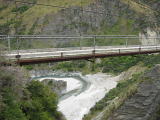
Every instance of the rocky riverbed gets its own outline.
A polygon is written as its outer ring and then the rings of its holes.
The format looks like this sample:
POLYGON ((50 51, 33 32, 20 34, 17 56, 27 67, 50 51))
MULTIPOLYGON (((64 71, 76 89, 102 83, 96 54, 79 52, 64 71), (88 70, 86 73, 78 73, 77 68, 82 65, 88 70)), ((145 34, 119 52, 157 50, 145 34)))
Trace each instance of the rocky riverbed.
POLYGON ((51 74, 47 75, 46 74, 42 76, 39 75, 33 78, 40 80, 41 81, 49 80, 53 79, 57 81, 64 81, 67 83, 67 87, 64 95, 60 98, 58 106, 59 111, 61 111, 65 116, 67 120, 82 120, 83 116, 89 112, 90 108, 92 108, 96 103, 97 102, 102 99, 109 90, 117 86, 117 82, 120 78, 120 76, 113 77, 113 76, 101 73, 87 75, 83 76, 79 73, 49 73, 51 74))

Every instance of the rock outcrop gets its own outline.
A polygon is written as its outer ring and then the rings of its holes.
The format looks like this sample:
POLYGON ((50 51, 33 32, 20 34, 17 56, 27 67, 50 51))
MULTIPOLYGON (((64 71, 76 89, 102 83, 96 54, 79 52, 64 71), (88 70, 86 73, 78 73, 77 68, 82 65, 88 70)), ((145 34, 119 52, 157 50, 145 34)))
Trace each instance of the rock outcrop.
MULTIPOLYGON (((104 27, 108 27, 107 31, 108 30, 115 25, 119 25, 123 29, 124 33, 121 34, 133 33, 133 31, 142 31, 143 34, 148 27, 155 31, 160 31, 160 25, 159 20, 160 22, 159 13, 159 8, 160 2, 157 0, 152 1, 148 0, 94 0, 96 1, 91 1, 81 7, 80 3, 77 5, 71 5, 64 9, 60 9, 56 12, 53 12, 51 7, 50 9, 48 6, 48 10, 42 12, 42 14, 37 14, 34 17, 36 9, 34 5, 29 7, 29 9, 20 14, 19 24, 18 28, 19 32, 29 34, 41 34, 56 35, 58 34, 63 35, 90 34, 94 34, 101 31, 103 35, 104 27), (31 21, 25 22, 26 19, 31 21), (127 30, 127 27, 129 27, 130 30, 127 30), (131 26, 127 26, 130 24, 131 22, 131 26), (52 12, 49 12, 51 9, 52 12), (35 18, 32 20, 29 19, 35 18), (33 13, 33 17, 31 17, 33 13), (22 18, 25 16, 26 18, 22 18), (126 21, 128 18, 128 22, 126 21)), ((13 33, 14 30, 10 30, 4 31, 5 28, 13 26, 12 22, 0 26, 1 30, 0 32, 5 33, 13 33)), ((10 5, 14 4, 13 0, 0 0, 0 4, 4 3, 8 5, 7 7, 15 7, 10 5)), ((7 8, 2 8, 6 5, 3 5, 1 9, 3 10, 1 14, 6 10, 6 14, 10 15, 13 11, 8 11, 7 8)), ((37 1, 37 3, 42 3, 46 0, 32 0, 29 2, 37 1)), ((0 16, 0 21, 6 21, 6 17, 0 16)), ((111 30, 108 34, 117 34, 115 30, 111 30)), ((37 6, 43 9, 45 6, 37 6)), ((107 34, 106 30, 104 34, 107 34)), ((47 4, 48 2, 44 2, 47 4)), ((12 19, 16 19, 11 17, 12 19)), ((26 1, 28 0, 23 0, 26 1)))
POLYGON ((45 85, 49 85, 49 88, 50 86, 52 90, 59 96, 63 95, 66 91, 67 86, 67 82, 61 80, 57 81, 53 79, 46 79, 42 81, 45 85))
MULTIPOLYGON (((80 7, 75 6, 61 11, 55 14, 49 14, 42 18, 37 20, 35 24, 40 27, 36 27, 34 31, 35 34, 42 34, 47 35, 45 34, 54 35, 71 35, 92 34, 126 34, 135 34, 135 32, 138 36, 138 31, 141 38, 142 39, 136 40, 134 41, 138 43, 140 42, 143 45, 152 45, 159 44, 160 40, 154 39, 159 36, 160 29, 159 28, 159 23, 160 19, 152 9, 146 7, 145 4, 139 4, 138 2, 134 2, 132 1, 127 3, 122 0, 116 1, 118 0, 100 0, 83 7, 83 12, 82 12, 80 7), (41 24, 46 23, 48 24, 43 25, 41 24), (93 11, 91 12, 85 12, 87 11, 93 11), (153 37, 152 39, 148 37, 153 37)), ((65 40, 63 39, 62 41, 66 44, 71 44, 67 39, 65 40)), ((70 40, 72 42, 76 40, 70 40)), ((131 44, 133 43, 128 43, 131 44)))
MULTIPOLYGON (((159 105, 160 105, 160 71, 160 65, 157 65, 150 71, 145 74, 146 78, 146 79, 150 79, 145 81, 140 84, 136 93, 137 94, 135 94, 127 100, 125 102, 119 109, 115 111, 111 117, 110 116, 109 120, 149 120, 152 118, 154 118, 154 116, 157 110, 159 105)), ((154 119, 156 120, 156 118, 154 119)))
MULTIPOLYGON (((82 12, 80 7, 72 7, 61 11, 55 14, 50 14, 36 21, 37 26, 41 26, 47 19, 47 24, 44 25, 39 32, 41 33, 42 34, 52 34, 50 35, 57 34, 64 35, 83 34, 89 34, 95 31, 95 30, 98 32, 102 32, 102 30, 104 26, 108 27, 112 27, 116 24, 121 24, 118 22, 124 19, 125 19, 133 22, 132 27, 132 32, 135 30, 142 29, 139 31, 141 31, 145 32, 148 27, 150 27, 155 28, 155 24, 156 22, 158 26, 158 21, 157 16, 155 16, 153 12, 152 14, 152 9, 148 9, 144 7, 136 2, 131 2, 127 3, 122 0, 97 0, 97 1, 88 5, 83 7, 83 12, 82 12), (146 11, 151 11, 149 15, 149 12, 146 11), (90 12, 85 12, 87 11, 92 11, 90 12)), ((127 25, 125 24, 122 28, 126 27, 127 30, 127 25)), ((40 29, 36 27, 35 31, 36 32, 38 32, 36 29, 40 29)), ((125 31, 128 32, 130 31, 125 31)))

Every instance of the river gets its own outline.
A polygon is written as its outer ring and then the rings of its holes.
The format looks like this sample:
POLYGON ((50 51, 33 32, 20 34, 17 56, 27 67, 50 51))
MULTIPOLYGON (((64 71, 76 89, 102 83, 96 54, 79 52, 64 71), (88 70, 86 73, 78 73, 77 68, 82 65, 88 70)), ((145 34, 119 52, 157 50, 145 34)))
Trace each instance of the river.
POLYGON ((58 110, 62 112, 65 116, 67 120, 82 120, 83 116, 89 112, 90 108, 92 108, 96 103, 97 102, 102 99, 109 90, 116 87, 118 81, 120 76, 113 76, 101 73, 85 75, 84 76, 79 73, 65 73, 61 74, 57 73, 53 73, 51 74, 42 76, 34 77, 36 76, 32 77, 35 78, 39 80, 40 81, 47 79, 49 79, 62 80, 67 82, 67 91, 65 95, 60 98, 58 105, 58 110))

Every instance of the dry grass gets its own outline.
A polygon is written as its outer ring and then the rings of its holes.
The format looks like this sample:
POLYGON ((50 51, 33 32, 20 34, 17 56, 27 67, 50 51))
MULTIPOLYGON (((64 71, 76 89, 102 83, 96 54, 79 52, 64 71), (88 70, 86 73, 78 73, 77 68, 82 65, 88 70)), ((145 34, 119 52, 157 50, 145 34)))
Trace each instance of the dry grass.
MULTIPOLYGON (((35 5, 33 6, 23 13, 19 15, 22 20, 22 25, 25 25, 26 29, 26 34, 27 34, 33 25, 36 21, 37 19, 45 17, 47 15, 53 14, 56 13, 62 9, 54 7, 50 7, 42 6, 35 5)), ((49 5, 53 5, 62 6, 67 8, 73 6, 81 6, 81 0, 36 0, 38 1, 37 3, 47 4, 49 5)), ((127 5, 129 4, 129 7, 138 13, 145 14, 153 14, 154 11, 148 6, 144 4, 141 3, 141 4, 136 3, 134 0, 121 0, 121 2, 127 5)), ((8 21, 7 20, 15 19, 15 13, 11 12, 14 7, 15 9, 15 5, 13 2, 10 6, 5 9, 0 11, 0 24, 4 24, 8 21)), ((85 6, 89 5, 89 4, 94 2, 97 0, 82 0, 82 5, 85 6)))
MULTIPOLYGON (((53 7, 49 7, 36 5, 33 6, 25 12, 22 14, 18 16, 21 16, 22 20, 22 24, 25 25, 26 25, 26 29, 29 30, 35 22, 38 19, 36 18, 41 18, 45 16, 45 15, 52 14, 56 13, 62 9, 60 8, 53 7)), ((41 4, 51 5, 62 6, 67 8, 73 6, 81 6, 81 0, 38 0, 37 4, 38 3, 43 3, 41 4)), ((1 11, 0 12, 0 17, 3 17, 3 19, 0 19, 0 24, 3 24, 7 22, 7 18, 8 20, 15 19, 15 13, 11 12, 14 7, 15 7, 14 3, 12 4, 7 8, 1 11)), ((95 1, 93 0, 82 0, 82 5, 85 6, 95 1)))
POLYGON ((127 5, 129 4, 129 7, 133 10, 138 13, 145 14, 152 14, 156 11, 153 11, 150 7, 146 5, 141 3, 139 4, 133 0, 120 0, 127 5))

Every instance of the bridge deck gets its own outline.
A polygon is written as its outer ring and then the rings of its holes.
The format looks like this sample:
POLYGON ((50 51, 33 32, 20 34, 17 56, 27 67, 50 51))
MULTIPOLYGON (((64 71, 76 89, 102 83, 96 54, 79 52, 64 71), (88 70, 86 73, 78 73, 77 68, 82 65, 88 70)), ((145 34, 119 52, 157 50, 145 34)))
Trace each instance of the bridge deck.
POLYGON ((49 62, 55 62, 72 60, 85 59, 98 58, 114 56, 122 56, 131 55, 142 54, 159 53, 160 51, 160 45, 158 45, 156 46, 116 46, 108 46, 94 47, 96 48, 90 47, 82 47, 81 49, 77 48, 58 48, 42 49, 24 50, 14 51, 10 51, 10 53, 5 53, 5 56, 9 59, 18 63, 19 64, 23 65, 28 64, 44 63, 49 62), (15 58, 18 57, 20 58, 15 58))

